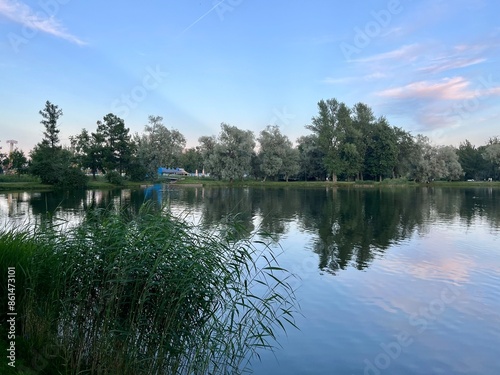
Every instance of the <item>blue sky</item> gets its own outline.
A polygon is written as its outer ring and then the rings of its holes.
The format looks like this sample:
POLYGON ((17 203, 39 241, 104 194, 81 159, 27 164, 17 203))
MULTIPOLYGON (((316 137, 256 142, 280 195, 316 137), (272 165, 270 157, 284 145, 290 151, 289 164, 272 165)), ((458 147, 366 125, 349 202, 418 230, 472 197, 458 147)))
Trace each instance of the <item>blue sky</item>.
POLYGON ((269 124, 276 124, 293 140, 310 132, 304 128, 317 113, 317 101, 334 97, 350 106, 358 102, 370 104, 377 116, 384 115, 392 125, 429 136, 434 143, 457 145, 467 138, 475 145, 482 145, 492 136, 499 135, 500 113, 500 2, 493 0, 386 0, 338 2, 331 1, 203 0, 125 2, 111 1, 42 0, 34 1, 0 0, 0 146, 6 148, 5 139, 17 139, 22 150, 29 151, 42 137, 43 128, 39 112, 47 99, 62 108, 64 115, 60 121, 62 143, 83 128, 95 130, 97 121, 110 112, 122 117, 132 133, 143 131, 149 115, 163 116, 165 126, 180 130, 187 138, 188 146, 195 146, 199 136, 218 134, 221 121, 258 133, 269 124))

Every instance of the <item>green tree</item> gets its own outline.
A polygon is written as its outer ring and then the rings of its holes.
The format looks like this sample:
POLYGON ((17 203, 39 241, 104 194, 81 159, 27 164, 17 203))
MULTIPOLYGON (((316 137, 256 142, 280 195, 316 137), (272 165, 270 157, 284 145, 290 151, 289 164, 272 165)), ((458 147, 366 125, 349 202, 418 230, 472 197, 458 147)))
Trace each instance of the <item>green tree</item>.
POLYGON ((134 136, 137 149, 137 154, 138 162, 143 165, 151 178, 156 178, 158 167, 178 167, 182 159, 182 152, 186 143, 185 137, 176 129, 169 130, 163 123, 163 118, 160 116, 148 116, 149 123, 145 126, 143 134, 134 136))
POLYGON ((202 156, 203 162, 203 168, 205 171, 205 173, 210 173, 214 177, 220 179, 222 178, 222 166, 219 160, 216 152, 217 146, 217 136, 203 136, 198 139, 200 150, 202 156))
POLYGON ((490 139, 490 144, 485 147, 482 153, 484 159, 488 161, 491 165, 491 178, 497 180, 500 174, 500 143, 493 143, 490 139))
POLYGON ((397 149, 397 162, 393 170, 393 178, 399 178, 403 177, 408 178, 411 172, 412 164, 412 159, 414 158, 416 151, 416 147, 414 139, 411 134, 403 129, 398 127, 393 128, 396 137, 397 149))
POLYGON ((288 182, 289 178, 298 174, 300 170, 300 153, 298 149, 294 148, 290 146, 290 147, 285 148, 285 154, 282 165, 280 170, 280 174, 284 176, 285 181, 288 182))
POLYGON ((436 177, 447 179, 448 181, 461 179, 464 173, 459 161, 459 158, 454 147, 450 146, 443 146, 438 148, 437 153, 438 162, 441 164, 441 169, 440 174, 436 177))
POLYGON ((464 179, 470 179, 479 180, 485 178, 488 173, 488 162, 484 159, 482 154, 481 149, 477 148, 471 144, 469 140, 465 140, 465 141, 461 143, 457 151, 456 151, 459 158, 459 162, 463 168, 464 174, 464 179))
POLYGON ((303 180, 313 179, 320 180, 326 180, 327 172, 324 162, 324 153, 318 145, 318 137, 315 135, 308 135, 306 136, 302 136, 297 139, 298 144, 297 149, 299 153, 299 174, 303 180))
POLYGON ((59 109, 57 105, 52 104, 48 99, 45 104, 45 108, 39 111, 39 113, 43 119, 41 122, 45 128, 44 134, 45 138, 41 141, 45 144, 44 145, 48 146, 53 150, 57 148, 59 143, 59 138, 58 134, 60 131, 57 127, 57 122, 59 118, 63 115, 62 109, 59 109))
POLYGON ((71 145, 78 163, 81 167, 90 169, 94 180, 96 179, 96 173, 100 170, 104 170, 104 159, 106 148, 104 135, 100 132, 90 133, 85 129, 82 129, 82 132, 76 136, 70 138, 71 145))
POLYGON ((63 112, 56 106, 47 101, 45 109, 39 112, 44 119, 40 122, 45 126, 44 139, 39 143, 30 151, 31 163, 29 172, 35 176, 39 177, 43 183, 55 185, 59 187, 66 188, 84 187, 87 182, 85 174, 79 169, 72 166, 73 156, 72 151, 62 148, 59 144, 57 121, 63 112))
POLYGON ((97 130, 96 134, 100 134, 104 137, 103 158, 103 165, 108 170, 116 170, 121 175, 124 171, 126 166, 130 160, 134 150, 134 146, 129 133, 129 129, 125 127, 124 120, 111 113, 110 113, 103 117, 103 121, 97 121, 97 130))
POLYGON ((357 153, 362 161, 361 167, 358 173, 358 178, 363 180, 363 175, 366 167, 365 162, 367 148, 376 119, 371 108, 366 104, 360 102, 354 105, 352 111, 352 122, 353 126, 358 132, 357 137, 353 140, 356 146, 357 153))
POLYGON ((229 180, 242 179, 244 176, 252 173, 252 157, 255 145, 254 134, 250 131, 246 131, 222 122, 221 131, 218 137, 200 137, 201 151, 203 156, 205 168, 215 177, 229 180))
POLYGON ((201 174, 203 167, 203 157, 201 153, 200 147, 193 147, 186 150, 181 154, 180 159, 180 165, 187 171, 193 173, 197 171, 201 174))
POLYGON ((232 181, 235 179, 241 179, 247 174, 251 173, 251 161, 252 155, 255 145, 254 134, 248 130, 246 131, 230 125, 223 123, 221 125, 221 131, 218 138, 218 142, 216 148, 216 155, 218 155, 218 160, 222 166, 222 178, 232 181))
POLYGON ((27 173, 28 169, 28 160, 25 155, 23 151, 16 148, 12 152, 9 156, 9 159, 8 157, 10 167, 18 174, 22 174, 27 173))
POLYGON ((340 150, 343 140, 343 134, 338 122, 337 115, 339 110, 340 104, 336 99, 330 99, 318 101, 318 115, 312 118, 312 124, 305 127, 311 131, 317 136, 317 145, 324 155, 324 164, 328 171, 332 177, 332 181, 336 182, 339 174, 343 172, 344 168, 341 158, 340 150))
POLYGON ((367 147, 366 162, 366 170, 368 174, 379 179, 381 181, 383 177, 392 176, 392 172, 397 162, 397 140, 395 132, 390 126, 385 118, 380 117, 374 127, 367 147))
POLYGON ((292 143, 287 136, 281 134, 279 127, 274 125, 274 126, 269 125, 261 132, 259 138, 257 139, 260 145, 259 157, 261 161, 260 167, 265 180, 268 177, 272 177, 276 178, 283 169, 287 155, 287 151, 292 148, 292 143))

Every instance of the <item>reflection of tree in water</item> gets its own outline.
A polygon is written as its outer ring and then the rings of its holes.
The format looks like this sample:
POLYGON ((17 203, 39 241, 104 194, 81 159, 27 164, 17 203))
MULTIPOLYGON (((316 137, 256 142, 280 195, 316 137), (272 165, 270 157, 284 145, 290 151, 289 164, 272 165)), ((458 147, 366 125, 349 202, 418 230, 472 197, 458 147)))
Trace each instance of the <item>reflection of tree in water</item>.
POLYGON ((201 224, 206 227, 213 227, 222 224, 227 220, 233 221, 233 217, 237 221, 242 230, 241 236, 248 236, 254 229, 253 219, 255 215, 254 203, 251 197, 249 189, 231 188, 216 188, 212 189, 205 189, 202 211, 202 220, 201 224))
POLYGON ((319 267, 333 273, 352 265, 359 269, 365 268, 373 259, 376 253, 383 253, 387 248, 411 235, 415 228, 422 225, 425 212, 418 204, 422 199, 415 189, 384 189, 362 188, 340 189, 334 188, 320 194, 314 191, 310 192, 308 199, 301 212, 300 219, 306 229, 317 228, 318 238, 314 245, 314 251, 318 253, 320 257, 319 267))
POLYGON ((305 195, 299 217, 303 227, 308 230, 315 229, 319 235, 313 250, 320 255, 319 267, 333 273, 352 265, 359 269, 366 268, 378 252, 382 254, 388 247, 410 237, 415 232, 426 233, 430 225, 438 220, 442 223, 452 222, 458 219, 468 226, 478 217, 487 219, 492 226, 498 228, 500 221, 500 209, 499 190, 487 189, 470 189, 408 188, 379 189, 369 188, 333 189, 325 191, 309 191, 305 195))
MULTIPOLYGON (((442 223, 453 223, 459 220, 462 225, 470 226, 476 223, 478 219, 496 229, 500 228, 500 189, 484 188, 438 188, 434 187, 354 188, 301 189, 289 188, 195 188, 170 188, 151 191, 150 198, 160 206, 174 202, 179 209, 194 210, 200 214, 202 226, 209 228, 220 228, 223 221, 237 215, 237 220, 244 230, 240 235, 248 235, 257 230, 269 233, 275 241, 288 232, 292 221, 296 220, 301 230, 318 235, 312 247, 319 256, 319 267, 334 273, 351 265, 359 269, 367 267, 377 254, 383 254, 387 248, 415 234, 425 234, 436 220, 442 223)), ((7 217, 16 214, 22 219, 23 215, 39 218, 51 223, 54 217, 68 221, 81 219, 83 211, 92 208, 125 209, 136 213, 145 200, 146 190, 95 190, 63 192, 24 193, 0 194, 0 200, 4 200, 8 207, 7 217)))

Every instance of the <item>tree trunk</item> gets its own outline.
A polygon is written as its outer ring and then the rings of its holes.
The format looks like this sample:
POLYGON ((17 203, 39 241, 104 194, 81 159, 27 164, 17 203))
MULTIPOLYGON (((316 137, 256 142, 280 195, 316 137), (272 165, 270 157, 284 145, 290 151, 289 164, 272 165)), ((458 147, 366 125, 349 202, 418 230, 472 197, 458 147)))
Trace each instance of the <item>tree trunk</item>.
POLYGON ((332 182, 336 183, 337 181, 337 175, 334 173, 332 173, 332 182))

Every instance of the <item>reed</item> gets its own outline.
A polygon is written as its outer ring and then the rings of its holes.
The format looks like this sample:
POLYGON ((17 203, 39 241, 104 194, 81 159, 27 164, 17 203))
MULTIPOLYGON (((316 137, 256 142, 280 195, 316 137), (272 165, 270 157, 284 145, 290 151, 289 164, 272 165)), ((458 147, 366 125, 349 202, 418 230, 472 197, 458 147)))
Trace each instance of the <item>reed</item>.
POLYGON ((93 210, 81 224, 71 229, 56 227, 40 227, 31 232, 7 232, 0 235, 0 263, 2 270, 14 263, 23 269, 23 297, 18 308, 22 313, 20 324, 22 334, 28 342, 27 356, 40 353, 47 347, 52 348, 44 360, 52 366, 50 373, 79 374, 234 374, 247 370, 250 362, 263 349, 273 349, 276 344, 276 329, 283 330, 295 325, 294 318, 297 308, 293 290, 288 282, 291 275, 279 266, 273 253, 264 241, 240 240, 239 227, 236 222, 223 232, 208 232, 172 217, 165 211, 146 204, 136 215, 126 211, 93 210))

